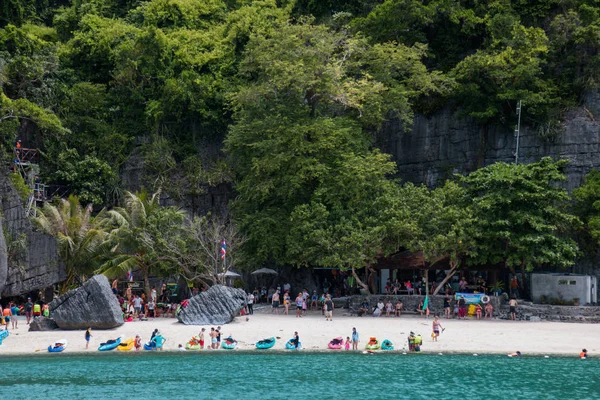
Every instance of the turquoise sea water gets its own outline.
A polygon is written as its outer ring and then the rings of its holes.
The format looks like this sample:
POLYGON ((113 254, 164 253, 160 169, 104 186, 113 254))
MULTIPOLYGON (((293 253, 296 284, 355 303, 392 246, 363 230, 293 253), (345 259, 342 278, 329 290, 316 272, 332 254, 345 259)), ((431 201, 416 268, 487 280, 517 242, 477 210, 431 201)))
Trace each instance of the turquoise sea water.
POLYGON ((2 379, 2 399, 194 399, 277 399, 484 399, 600 399, 600 360, 594 359, 526 357, 515 359, 504 356, 424 355, 333 353, 226 352, 214 353, 163 353, 74 355, 62 354, 21 357, 0 356, 0 368, 2 379))

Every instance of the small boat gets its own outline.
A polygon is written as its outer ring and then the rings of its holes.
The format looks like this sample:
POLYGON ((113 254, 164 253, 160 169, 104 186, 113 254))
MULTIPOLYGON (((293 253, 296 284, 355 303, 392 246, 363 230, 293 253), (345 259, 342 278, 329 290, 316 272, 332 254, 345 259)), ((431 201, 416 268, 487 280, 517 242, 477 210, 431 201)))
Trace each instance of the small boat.
POLYGON ((3 340, 9 336, 9 331, 7 330, 4 330, 0 331, 0 345, 2 344, 3 340))
POLYGON ((286 344, 286 349, 291 350, 300 350, 301 348, 301 342, 298 343, 298 347, 296 348, 294 341, 294 338, 293 338, 289 340, 288 341, 286 344))
POLYGON ((155 350, 156 350, 156 346, 155 342, 151 341, 149 342, 144 344, 143 348, 148 351, 155 350))
POLYGON ((333 339, 328 343, 328 348, 331 349, 341 349, 343 345, 343 338, 341 337, 337 337, 333 339))
POLYGON ((134 339, 130 338, 120 343, 117 348, 118 351, 127 351, 131 350, 134 346, 135 342, 134 339))
POLYGON ((120 337, 114 340, 110 340, 106 342, 101 344, 98 349, 100 351, 108 351, 112 350, 116 348, 120 345, 121 341, 120 337))
POLYGON ((55 344, 53 345, 48 346, 48 352, 52 353, 56 353, 64 351, 68 343, 66 339, 62 339, 60 340, 55 342, 55 344))
POLYGON ((393 344, 390 340, 386 339, 381 344, 381 350, 394 350, 394 346, 393 344))
POLYGON ((277 340, 273 337, 269 337, 271 338, 264 339, 259 341, 255 344, 256 348, 261 349, 267 349, 271 348, 275 345, 276 341, 277 340))
POLYGON ((193 351, 198 350, 201 348, 198 337, 192 337, 188 343, 186 343, 185 348, 186 350, 190 350, 193 351))
POLYGON ((378 340, 374 337, 371 337, 369 341, 366 346, 366 349, 369 350, 377 350, 380 348, 380 344, 378 340))
POLYGON ((222 341, 221 347, 224 349, 235 349, 237 346, 238 342, 235 340, 230 336, 229 336, 222 341))

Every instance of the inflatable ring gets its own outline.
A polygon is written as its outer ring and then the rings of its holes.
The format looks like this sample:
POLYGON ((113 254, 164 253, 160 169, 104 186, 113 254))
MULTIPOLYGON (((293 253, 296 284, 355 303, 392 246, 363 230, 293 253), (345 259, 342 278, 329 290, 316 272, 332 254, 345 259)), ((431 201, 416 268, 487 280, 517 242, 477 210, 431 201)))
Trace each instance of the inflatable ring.
POLYGON ((490 300, 489 296, 485 295, 481 297, 481 302, 485 304, 487 304, 490 300))

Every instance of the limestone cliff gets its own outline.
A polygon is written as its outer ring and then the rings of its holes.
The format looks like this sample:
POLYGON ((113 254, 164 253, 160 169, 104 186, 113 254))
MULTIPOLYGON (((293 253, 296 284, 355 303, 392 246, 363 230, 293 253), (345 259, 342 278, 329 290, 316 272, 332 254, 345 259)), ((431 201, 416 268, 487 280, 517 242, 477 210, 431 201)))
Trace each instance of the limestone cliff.
MULTIPOLYGON (((484 130, 472 118, 461 119, 448 108, 430 116, 416 115, 411 132, 405 132, 397 121, 386 124, 378 137, 377 144, 383 151, 391 154, 398 165, 399 176, 406 181, 425 184, 432 187, 437 185, 454 173, 465 173, 498 161, 513 162, 516 145, 516 140, 512 129, 496 126, 491 126, 484 130)), ((587 95, 581 108, 568 113, 563 124, 563 131, 551 139, 543 139, 532 129, 522 125, 521 132, 519 158, 520 162, 527 163, 537 161, 544 156, 569 159, 570 162, 565 172, 567 177, 565 187, 570 191, 580 185, 584 176, 593 168, 600 168, 600 93, 594 92, 587 95)))
POLYGON ((6 238, 0 229, 0 297, 16 296, 45 288, 63 280, 65 276, 65 268, 59 261, 55 239, 48 235, 33 230, 30 222, 26 215, 22 202, 15 190, 11 187, 6 175, 1 175, 0 180, 0 203, 2 214, 2 226, 9 233, 15 237, 23 233, 27 236, 27 246, 21 258, 21 267, 8 267, 6 247, 6 238))

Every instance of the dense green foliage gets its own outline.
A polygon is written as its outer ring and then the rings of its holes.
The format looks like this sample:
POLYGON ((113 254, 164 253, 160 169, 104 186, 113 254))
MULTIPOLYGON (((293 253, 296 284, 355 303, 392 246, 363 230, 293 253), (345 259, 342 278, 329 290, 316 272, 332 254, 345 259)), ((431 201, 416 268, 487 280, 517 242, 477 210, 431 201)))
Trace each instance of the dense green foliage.
MULTIPOLYGON (((123 205, 108 212, 113 256, 101 269, 112 276, 135 266, 148 275, 176 265, 190 276, 201 276, 208 261, 192 256, 200 244, 184 231, 206 232, 210 223, 185 221, 179 210, 159 206, 157 198, 124 193, 119 177, 129 162, 142 162, 141 184, 153 192, 161 190, 177 202, 223 184, 232 185, 237 196, 232 205, 233 216, 243 234, 247 259, 255 263, 270 261, 282 264, 361 268, 398 249, 422 250, 428 263, 449 259, 453 268, 470 263, 505 263, 509 268, 572 264, 578 248, 565 234, 579 223, 568 211, 568 195, 554 186, 562 177, 563 162, 546 160, 530 165, 496 164, 433 190, 394 181, 395 167, 389 156, 374 148, 373 139, 386 121, 398 120, 404 128, 410 127, 415 112, 429 113, 449 104, 481 125, 514 123, 516 102, 524 101, 523 123, 536 127, 543 136, 557 135, 562 115, 600 82, 600 4, 590 0, 549 1, 349 0, 70 0, 30 1, 7 0, 0 7, 0 143, 8 157, 18 135, 42 151, 41 172, 43 182, 64 185, 83 201, 97 207, 123 205)), ((583 219, 594 238, 598 224, 593 205, 583 219)), ((581 189, 577 200, 587 204, 595 201, 581 189)))

